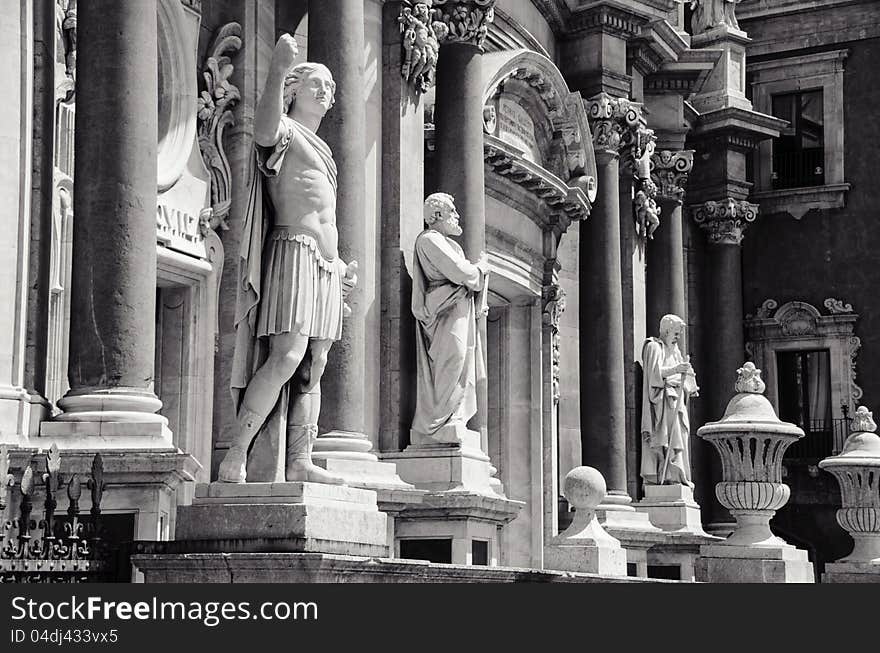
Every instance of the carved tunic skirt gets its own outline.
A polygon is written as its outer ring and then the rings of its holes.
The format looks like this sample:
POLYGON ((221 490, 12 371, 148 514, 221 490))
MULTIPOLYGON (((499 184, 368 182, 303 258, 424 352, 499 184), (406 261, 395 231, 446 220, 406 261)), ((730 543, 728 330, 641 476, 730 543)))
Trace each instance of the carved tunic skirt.
POLYGON ((323 257, 314 238, 307 235, 294 233, 283 227, 276 227, 268 236, 265 243, 262 279, 263 296, 261 297, 257 325, 257 336, 266 336, 291 332, 316 339, 340 340, 342 331, 343 305, 342 282, 338 259, 330 261, 323 257))

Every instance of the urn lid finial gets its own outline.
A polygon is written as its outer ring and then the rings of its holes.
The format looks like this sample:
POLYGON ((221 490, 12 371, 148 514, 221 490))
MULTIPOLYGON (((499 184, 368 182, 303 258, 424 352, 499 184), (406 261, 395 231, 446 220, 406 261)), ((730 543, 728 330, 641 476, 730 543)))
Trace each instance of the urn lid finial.
POLYGON ((735 386, 736 393, 749 393, 762 394, 766 388, 765 382, 761 379, 761 370, 756 368, 752 362, 746 362, 743 366, 737 370, 738 377, 735 386))

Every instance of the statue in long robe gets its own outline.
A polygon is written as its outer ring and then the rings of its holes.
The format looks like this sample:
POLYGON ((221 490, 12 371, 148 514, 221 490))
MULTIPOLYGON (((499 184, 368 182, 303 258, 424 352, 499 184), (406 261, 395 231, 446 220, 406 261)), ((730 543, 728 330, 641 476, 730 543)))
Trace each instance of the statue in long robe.
POLYGON ((660 338, 647 338, 642 349, 643 380, 642 416, 641 421, 642 447, 641 475, 645 483, 655 485, 676 483, 693 487, 690 477, 689 447, 690 427, 688 413, 688 404, 690 397, 696 396, 698 392, 694 371, 689 362, 681 353, 678 343, 685 327, 684 321, 676 315, 666 315, 660 321, 660 338))
POLYGON ((692 18, 692 28, 693 34, 700 34, 720 26, 725 26, 736 29, 740 29, 735 14, 736 5, 742 0, 692 0, 691 5, 694 12, 692 18))
POLYGON ((485 300, 489 265, 483 252, 477 263, 469 262, 459 244, 451 237, 462 234, 453 198, 446 193, 435 193, 425 200, 425 221, 428 227, 416 238, 413 265, 412 311, 417 321, 416 349, 417 363, 417 398, 412 430, 413 443, 461 441, 458 435, 477 410, 476 385, 479 377, 486 375, 482 365, 482 352, 477 333, 475 297, 485 300))

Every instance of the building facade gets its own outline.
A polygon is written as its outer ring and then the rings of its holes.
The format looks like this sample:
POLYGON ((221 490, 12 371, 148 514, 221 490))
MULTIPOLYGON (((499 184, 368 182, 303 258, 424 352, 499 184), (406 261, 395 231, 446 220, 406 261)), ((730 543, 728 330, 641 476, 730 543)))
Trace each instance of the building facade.
POLYGON ((682 316, 688 325, 682 349, 691 356, 702 390, 691 406, 691 462, 696 498, 707 533, 727 533, 732 519, 714 496, 722 465, 695 429, 723 415, 739 367, 749 359, 764 371, 768 397, 780 417, 808 433, 784 460, 792 499, 774 525, 821 565, 846 553, 849 540, 834 522, 840 491, 817 461, 840 451, 856 406, 880 393, 874 283, 870 153, 878 128, 868 117, 879 92, 871 57, 880 50, 880 7, 869 1, 745 0, 733 2, 520 0, 137 0, 15 0, 0 19, 7 100, 0 111, 3 279, 0 295, 0 435, 15 474, 55 442, 73 473, 84 473, 96 451, 102 453, 108 482, 103 512, 121 539, 144 541, 174 540, 178 507, 192 504, 197 484, 211 482, 238 426, 229 392, 240 245, 252 176, 254 115, 277 37, 294 34, 301 59, 327 64, 337 83, 336 103, 319 130, 340 168, 337 213, 341 257, 360 262, 342 340, 330 352, 315 460, 344 474, 349 485, 377 490, 380 509, 393 517, 388 556, 544 569, 546 546, 572 519, 560 489, 565 474, 581 464, 598 468, 608 484, 599 519, 626 548, 630 574, 691 579, 701 536, 674 537, 650 525, 641 477, 642 344, 668 312, 682 316), (464 252, 473 260, 486 250, 492 270, 487 315, 481 320, 487 380, 478 393, 479 448, 454 464, 486 475, 479 483, 462 471, 444 483, 424 477, 424 454, 408 448, 415 403, 415 321, 410 310, 413 245, 423 226, 422 201, 436 190, 453 194, 462 217, 464 252), (415 72, 411 62, 430 50, 433 37, 439 45, 437 63, 415 72), (432 20, 419 22, 419 5, 428 5, 432 20))

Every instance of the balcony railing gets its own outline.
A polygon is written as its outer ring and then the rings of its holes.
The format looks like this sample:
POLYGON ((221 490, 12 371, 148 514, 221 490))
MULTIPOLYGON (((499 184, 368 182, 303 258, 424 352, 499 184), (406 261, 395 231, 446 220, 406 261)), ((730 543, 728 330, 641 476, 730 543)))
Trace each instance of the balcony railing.
POLYGON ((776 148, 773 154, 773 162, 772 185, 773 189, 780 189, 819 186, 825 185, 824 167, 824 150, 820 148, 793 150, 783 150, 776 148))
POLYGON ((805 437, 799 440, 789 447, 785 455, 785 459, 814 459, 818 460, 839 453, 849 433, 849 426, 850 420, 846 418, 829 420, 812 420, 804 424, 798 424, 805 431, 805 437))

